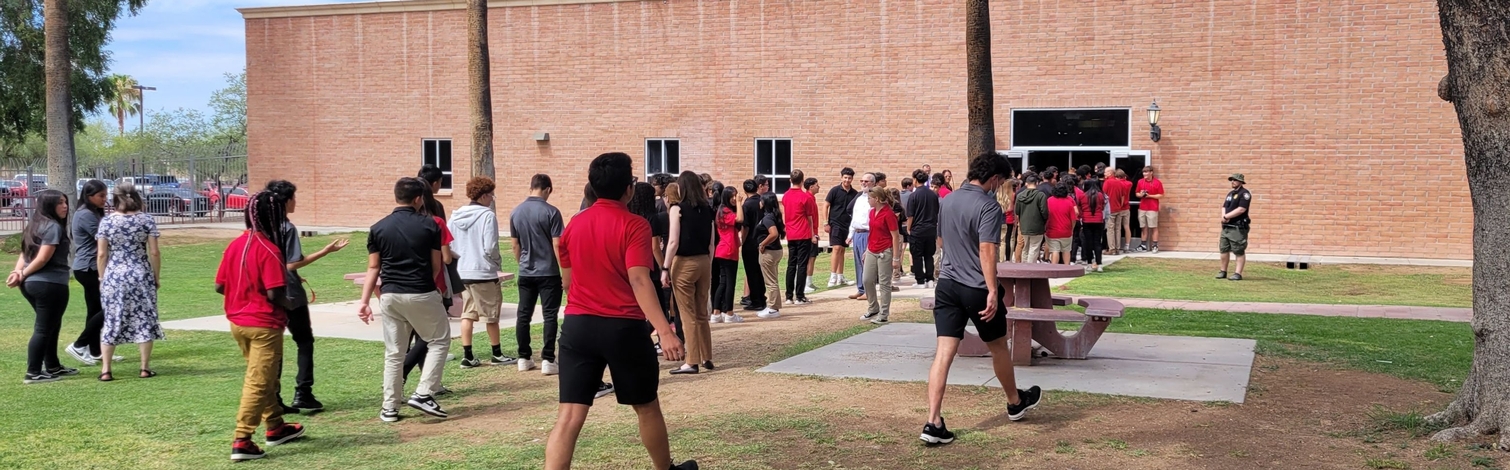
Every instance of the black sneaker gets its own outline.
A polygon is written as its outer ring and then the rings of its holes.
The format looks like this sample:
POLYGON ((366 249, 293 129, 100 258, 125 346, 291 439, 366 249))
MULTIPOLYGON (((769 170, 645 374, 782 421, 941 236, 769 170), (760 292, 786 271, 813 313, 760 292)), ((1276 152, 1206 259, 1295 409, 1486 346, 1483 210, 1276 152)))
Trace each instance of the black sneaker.
POLYGON ((506 356, 494 356, 490 359, 489 363, 496 366, 503 365, 509 365, 517 363, 519 359, 515 358, 506 356))
POLYGON ((406 402, 409 406, 432 416, 439 418, 448 418, 448 413, 443 410, 439 404, 435 401, 433 397, 415 394, 406 402))
POLYGON ((921 440, 931 445, 949 444, 953 442, 955 438, 955 434, 948 430, 942 417, 940 417, 940 426, 935 426, 931 423, 926 423, 920 438, 921 440))
POLYGON ((396 422, 400 420, 400 416, 398 410, 385 408, 380 411, 380 420, 384 422, 396 422))
POLYGON ((279 406, 281 406, 283 410, 283 415, 296 415, 300 414, 300 410, 287 404, 284 404, 280 397, 279 402, 279 406))
POLYGON ((290 406, 297 409, 313 412, 323 411, 323 404, 319 401, 310 393, 306 393, 296 392, 293 401, 290 406))
POLYGON ((1026 415, 1027 411, 1037 406, 1041 399, 1041 390, 1038 386, 1034 386, 1026 390, 1019 389, 1019 403, 1015 405, 1008 404, 1008 416, 1011 421, 1021 421, 1026 415))
POLYGON ((76 375, 80 372, 77 369, 60 366, 59 368, 53 369, 47 371, 47 374, 60 377, 76 375))
POLYGON ((1227 271, 1219 271, 1215 278, 1218 279, 1225 279, 1229 276, 1228 275, 1227 271))
POLYGON ((305 427, 297 423, 285 423, 283 426, 277 429, 267 431, 265 434, 266 438, 266 445, 270 447, 283 444, 294 440, 304 436, 305 432, 305 427))
POLYGON ((243 438, 233 440, 232 452, 230 457, 232 461, 240 461, 260 459, 265 457, 265 452, 261 449, 250 439, 243 438))
POLYGON ((868 320, 873 318, 879 314, 879 312, 867 312, 863 314, 862 314, 860 318, 862 320, 868 320))
POLYGON ((56 381, 61 379, 61 377, 52 375, 45 372, 39 373, 27 373, 24 377, 23 384, 32 384, 50 382, 56 381))
POLYGON ((453 391, 449 389, 442 385, 432 392, 434 396, 444 396, 453 393, 453 391))
POLYGON ((689 460, 680 464, 671 466, 671 470, 699 470, 699 466, 695 460, 689 460))
POLYGON ((889 323, 889 319, 885 317, 879 317, 869 320, 873 324, 880 325, 884 325, 889 323))
POLYGON ((599 385, 597 392, 595 394, 595 398, 601 398, 607 395, 614 393, 615 389, 613 384, 609 382, 604 382, 599 385))
POLYGON ((481 361, 475 358, 470 359, 463 359, 460 363, 460 369, 469 369, 479 367, 482 365, 481 361))
POLYGON ((1231 275, 1228 279, 1231 281, 1240 281, 1244 278, 1243 277, 1240 273, 1236 273, 1231 275))
POLYGON ((751 301, 749 297, 745 296, 740 298, 740 304, 744 306, 748 306, 751 305, 751 301))
POLYGON ((760 311, 765 309, 765 306, 761 306, 751 305, 747 304, 742 310, 749 311, 760 311))

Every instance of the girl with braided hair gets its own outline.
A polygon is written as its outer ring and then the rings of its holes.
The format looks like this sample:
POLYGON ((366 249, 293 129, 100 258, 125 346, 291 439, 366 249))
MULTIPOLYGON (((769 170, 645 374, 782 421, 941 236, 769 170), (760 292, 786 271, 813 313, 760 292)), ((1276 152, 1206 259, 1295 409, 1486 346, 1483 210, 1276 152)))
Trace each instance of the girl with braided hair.
POLYGON ((225 296, 224 305, 232 336, 242 351, 247 366, 233 440, 231 459, 235 461, 263 458, 265 454, 251 439, 259 425, 266 424, 266 443, 270 448, 304 436, 304 426, 283 421, 284 410, 277 398, 280 385, 284 330, 287 323, 287 310, 290 304, 286 291, 284 256, 280 251, 281 228, 286 219, 285 202, 270 192, 260 192, 252 196, 244 217, 247 230, 227 246, 216 276, 216 292, 225 296))

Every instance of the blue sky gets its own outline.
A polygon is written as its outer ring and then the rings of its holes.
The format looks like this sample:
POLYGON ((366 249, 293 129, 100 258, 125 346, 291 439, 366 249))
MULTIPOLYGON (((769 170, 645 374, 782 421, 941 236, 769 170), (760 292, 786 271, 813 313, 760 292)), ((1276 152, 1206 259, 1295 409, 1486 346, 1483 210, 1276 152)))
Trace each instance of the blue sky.
MULTIPOLYGON (((245 46, 244 23, 236 8, 247 7, 351 2, 355 0, 148 0, 146 6, 137 16, 120 18, 107 49, 112 53, 111 72, 134 76, 141 85, 157 87, 157 91, 146 92, 145 103, 148 111, 170 110, 182 107, 208 112, 207 103, 212 92, 224 86, 223 73, 240 73, 245 65, 245 46)), ((136 126, 134 118, 127 128, 136 126)))

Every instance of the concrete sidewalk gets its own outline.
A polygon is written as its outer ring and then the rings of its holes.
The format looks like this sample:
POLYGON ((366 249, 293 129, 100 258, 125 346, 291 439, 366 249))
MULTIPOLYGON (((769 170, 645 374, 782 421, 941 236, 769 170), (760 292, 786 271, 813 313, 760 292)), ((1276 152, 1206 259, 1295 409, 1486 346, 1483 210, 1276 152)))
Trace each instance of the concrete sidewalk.
POLYGON ((1302 304, 1258 302, 1216 302, 1146 299, 1118 298, 1128 308, 1141 308, 1244 313, 1259 313, 1394 319, 1432 320, 1459 322, 1470 322, 1474 311, 1470 308, 1364 305, 1302 304))
MULTIPOLYGON (((1310 263, 1331 265, 1342 264, 1430 266, 1442 267, 1472 267, 1472 260, 1403 258, 1365 257, 1324 256, 1309 256, 1310 263)), ((1162 251, 1156 254, 1138 253, 1129 256, 1154 258, 1210 260, 1217 263, 1220 258, 1219 253, 1211 252, 1192 252, 1162 251)), ((1247 262, 1283 263, 1292 255, 1277 254, 1247 254, 1247 262)))

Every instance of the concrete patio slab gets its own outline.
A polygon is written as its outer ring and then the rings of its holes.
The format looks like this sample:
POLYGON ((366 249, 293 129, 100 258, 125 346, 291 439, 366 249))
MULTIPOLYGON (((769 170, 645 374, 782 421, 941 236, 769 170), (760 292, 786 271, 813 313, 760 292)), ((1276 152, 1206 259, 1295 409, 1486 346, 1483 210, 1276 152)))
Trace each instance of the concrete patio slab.
MULTIPOLYGON (((1016 367, 1015 372, 1019 386, 1035 384, 1047 389, 1183 400, 1244 402, 1254 356, 1254 340, 1119 334, 1105 334, 1087 360, 1038 359, 1033 367, 1016 367)), ((764 367, 761 372, 898 381, 926 381, 933 358, 936 341, 934 325, 897 322, 764 367)), ((990 358, 956 358, 949 377, 949 384, 998 386, 990 358)))
MULTIPOLYGON (((316 337, 379 341, 383 341, 383 332, 380 318, 375 316, 370 324, 365 324, 357 317, 358 301, 310 305, 310 310, 312 329, 316 337)), ((164 322, 161 327, 167 329, 229 332, 229 323, 223 315, 219 315, 164 322)), ((499 326, 504 329, 514 328, 517 317, 517 305, 505 303, 502 307, 499 326)), ((453 318, 450 323, 453 338, 458 336, 460 331, 460 319, 453 318)), ((533 323, 542 323, 544 318, 537 306, 533 323)), ((476 325, 475 331, 483 331, 483 325, 476 325)))

